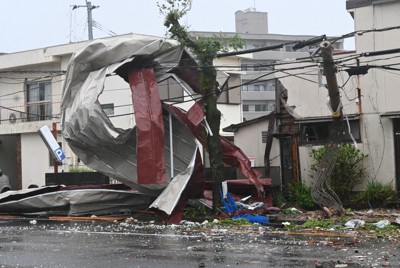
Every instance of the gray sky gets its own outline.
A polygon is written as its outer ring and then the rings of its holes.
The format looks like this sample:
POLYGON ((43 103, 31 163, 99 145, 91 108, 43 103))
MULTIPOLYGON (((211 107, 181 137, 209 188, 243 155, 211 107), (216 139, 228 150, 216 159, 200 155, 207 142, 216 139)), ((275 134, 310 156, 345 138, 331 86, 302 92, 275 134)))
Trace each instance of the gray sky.
MULTIPOLYGON (((254 7, 259 11, 268 12, 269 20, 269 32, 276 34, 293 34, 316 35, 326 34, 330 36, 340 35, 354 31, 353 20, 345 7, 346 0, 193 0, 192 9, 183 21, 194 31, 220 31, 235 32, 234 12, 254 7)), ((86 40, 88 35, 87 30, 87 17, 86 8, 79 8, 72 11, 71 5, 85 5, 85 0, 0 0, 0 9, 3 13, 0 17, 1 30, 0 52, 9 53, 86 40)), ((163 0, 91 0, 92 5, 101 6, 93 10, 93 18, 103 30, 94 28, 94 38, 107 37, 111 31, 117 34, 134 33, 162 36, 166 33, 163 24, 163 16, 159 14, 157 2, 163 3, 163 0)), ((345 44, 345 48, 350 49, 354 48, 353 40, 348 40, 345 44)))

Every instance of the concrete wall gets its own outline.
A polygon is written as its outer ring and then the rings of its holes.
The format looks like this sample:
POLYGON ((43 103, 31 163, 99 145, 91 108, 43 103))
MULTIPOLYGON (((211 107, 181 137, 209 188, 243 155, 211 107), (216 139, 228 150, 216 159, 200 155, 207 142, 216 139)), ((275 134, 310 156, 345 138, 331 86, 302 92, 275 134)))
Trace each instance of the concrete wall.
MULTIPOLYGON (((380 69, 371 69, 368 73, 360 78, 360 86, 363 96, 362 100, 364 113, 363 118, 364 129, 363 136, 364 151, 370 155, 369 160, 368 167, 370 175, 370 179, 377 179, 385 183, 394 183, 396 175, 395 171, 394 142, 392 120, 381 116, 383 114, 387 112, 399 112, 400 108, 398 100, 400 95, 399 89, 400 79, 398 72, 387 71, 380 69)), ((354 12, 355 30, 373 29, 377 29, 400 25, 400 1, 383 1, 382 3, 369 5, 364 7, 356 8, 354 12)), ((396 30, 389 31, 369 33, 356 36, 356 47, 357 53, 377 51, 399 48, 400 38, 400 32, 396 30)), ((373 57, 360 58, 360 64, 364 65, 368 64, 387 65, 398 63, 398 59, 392 57, 399 54, 393 54, 373 57)))
POLYGON ((268 34, 268 13, 264 12, 258 12, 254 9, 247 9, 249 10, 235 12, 235 17, 236 33, 262 34, 268 34))
POLYGON ((132 103, 132 96, 130 88, 128 83, 118 76, 106 77, 105 88, 103 92, 99 97, 100 104, 110 104, 110 103, 114 105, 114 115, 123 115, 125 116, 110 117, 112 122, 114 126, 119 128, 126 129, 130 128, 134 126, 134 118, 133 113, 134 111, 132 103))
POLYGON ((22 172, 22 188, 24 189, 28 187, 29 185, 34 184, 38 186, 43 186, 45 183, 44 173, 48 172, 53 172, 49 164, 49 152, 46 146, 41 139, 40 136, 35 133, 27 133, 21 135, 21 150, 22 172))
MULTIPOLYGON (((399 95, 398 87, 400 79, 396 72, 385 71, 380 69, 371 69, 366 76, 361 77, 361 85, 363 90, 366 94, 365 98, 368 98, 364 105, 365 112, 375 112, 379 108, 379 112, 397 111, 399 108, 397 98, 393 97, 399 95)), ((372 29, 378 29, 393 26, 400 25, 400 1, 392 2, 367 6, 354 10, 355 26, 355 30, 372 29)), ((368 33, 356 36, 356 48, 358 53, 393 49, 399 47, 400 37, 400 32, 396 30, 382 32, 368 33)), ((377 60, 376 64, 383 65, 389 65, 394 63, 398 63, 398 58, 382 60, 384 58, 391 58, 391 55, 381 55, 381 56, 360 58, 362 64, 377 60)), ((397 54, 392 54, 393 57, 397 54)))
MULTIPOLYGON (((364 186, 369 181, 375 180, 385 183, 392 183, 396 181, 394 144, 392 119, 381 115, 388 112, 400 112, 399 100, 400 94, 399 88, 400 82, 400 77, 397 72, 375 69, 370 69, 367 74, 359 76, 359 81, 355 75, 349 78, 344 68, 340 68, 337 77, 339 87, 344 86, 341 90, 341 98, 345 114, 359 114, 359 100, 361 100, 361 109, 360 123, 361 143, 357 144, 359 149, 370 156, 363 163, 367 170, 367 176, 364 181, 364 186), (361 89, 361 98, 357 99, 357 88, 361 89)), ((317 82, 326 83, 324 77, 320 81, 318 68, 311 68, 290 72, 298 75, 307 72, 307 78, 315 81, 315 83, 291 77, 280 80, 288 91, 288 104, 295 107, 295 111, 299 117, 310 117, 329 116, 331 112, 326 103, 328 93, 326 88, 317 82)), ((377 29, 400 25, 400 1, 382 1, 378 4, 370 4, 350 11, 354 13, 355 30, 362 30, 377 29)), ((366 33, 356 36, 356 53, 361 53, 399 48, 400 34, 398 30, 390 31, 366 33)), ((310 155, 312 149, 319 147, 300 146, 299 150, 302 179, 310 183, 310 172, 309 168, 312 162, 310 155)), ((389 65, 398 62, 398 58, 391 58, 397 54, 372 57, 360 57, 360 65, 389 65)), ((354 59, 345 63, 354 66, 358 65, 354 59)), ((334 58, 344 57, 342 55, 338 55, 334 58)), ((364 189, 361 185, 358 189, 364 189)))
MULTIPOLYGON (((268 127, 268 122, 266 119, 265 121, 254 123, 249 125, 245 127, 240 128, 235 134, 235 144, 249 157, 253 157, 255 166, 264 166, 265 143, 262 143, 262 132, 267 131, 268 127)), ((271 166, 280 166, 279 149, 279 143, 274 138, 270 155, 270 159, 272 159, 271 166)))

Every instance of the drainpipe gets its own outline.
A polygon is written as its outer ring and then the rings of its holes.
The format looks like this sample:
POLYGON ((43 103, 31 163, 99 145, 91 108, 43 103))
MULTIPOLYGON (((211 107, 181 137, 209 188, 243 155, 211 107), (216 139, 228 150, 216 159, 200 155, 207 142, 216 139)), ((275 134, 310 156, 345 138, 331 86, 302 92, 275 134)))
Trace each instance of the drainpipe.
MULTIPOLYGON (((360 79, 360 75, 357 74, 356 78, 357 84, 357 89, 358 105, 358 111, 360 115, 361 115, 363 111, 362 110, 362 101, 361 96, 360 79)), ((357 66, 360 66, 360 61, 361 60, 357 59, 357 66)))
MULTIPOLYGON (((54 122, 52 124, 52 132, 54 133, 52 133, 56 141, 57 141, 57 124, 58 123, 54 122)), ((58 173, 58 161, 55 157, 54 160, 54 173, 58 173)))

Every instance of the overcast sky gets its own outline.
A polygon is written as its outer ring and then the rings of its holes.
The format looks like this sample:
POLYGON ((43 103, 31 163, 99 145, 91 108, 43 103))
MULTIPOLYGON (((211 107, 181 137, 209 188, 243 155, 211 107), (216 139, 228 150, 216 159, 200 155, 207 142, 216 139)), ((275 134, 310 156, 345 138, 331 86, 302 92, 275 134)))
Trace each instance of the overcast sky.
MULTIPOLYGON (((333 36, 345 34, 354 31, 353 20, 345 7, 346 0, 193 0, 192 9, 183 21, 194 31, 212 31, 235 32, 235 26, 234 13, 238 10, 244 10, 251 7, 263 12, 268 12, 269 22, 269 32, 276 34, 326 35, 333 36)), ((87 26, 87 13, 86 8, 82 7, 72 10, 73 5, 86 5, 85 0, 0 0, 0 9, 3 13, 0 17, 1 30, 0 52, 9 53, 86 40, 88 35, 87 26)), ((163 3, 163 0, 92 0, 92 5, 100 6, 92 11, 93 19, 98 23, 98 27, 93 30, 94 38, 106 37, 113 33, 118 34, 133 33, 164 36, 163 16, 159 14, 157 2, 163 3)), ((345 44, 345 48, 350 49, 354 48, 353 40, 348 40, 345 44)))

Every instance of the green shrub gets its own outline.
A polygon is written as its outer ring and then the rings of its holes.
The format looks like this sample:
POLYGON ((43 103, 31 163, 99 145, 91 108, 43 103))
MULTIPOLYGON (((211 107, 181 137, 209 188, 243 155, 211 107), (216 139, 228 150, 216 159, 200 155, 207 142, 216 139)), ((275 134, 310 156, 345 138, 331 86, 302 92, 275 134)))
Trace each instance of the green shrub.
MULTIPOLYGON (((350 200, 350 195, 353 188, 364 180, 366 174, 365 169, 362 164, 363 160, 368 156, 357 149, 351 144, 341 144, 339 147, 338 154, 335 165, 329 177, 329 182, 332 189, 333 189, 340 199, 345 200, 350 200)), ((311 155, 314 158, 314 162, 311 166, 312 173, 311 177, 314 176, 323 164, 322 161, 324 156, 327 151, 327 147, 325 146, 318 149, 313 149, 311 155)))
POLYGON ((72 167, 70 167, 68 172, 74 173, 89 172, 93 172, 95 171, 89 168, 85 167, 70 166, 72 167))
POLYGON ((292 204, 296 206, 300 207, 304 209, 311 209, 315 208, 315 204, 312 198, 311 193, 311 189, 301 182, 296 182, 292 183, 289 183, 288 187, 287 196, 287 201, 292 204))
POLYGON ((389 201, 395 198, 396 196, 396 192, 392 187, 390 184, 384 184, 380 182, 374 181, 370 182, 369 181, 365 191, 358 194, 354 199, 358 202, 363 202, 367 203, 371 205, 378 206, 382 205, 384 202, 389 201))
POLYGON ((184 218, 189 219, 193 219, 199 217, 203 217, 207 215, 207 212, 204 206, 195 207, 189 206, 188 206, 184 208, 183 213, 184 218))
POLYGON ((300 227, 305 228, 317 228, 315 227, 324 228, 329 228, 336 224, 334 220, 332 219, 323 220, 319 219, 308 219, 301 225, 300 226, 300 227))
POLYGON ((287 203, 287 201, 285 197, 282 192, 274 192, 273 201, 275 206, 279 207, 287 203))
POLYGON ((227 219, 222 219, 218 221, 219 222, 215 224, 217 225, 225 226, 242 225, 251 225, 251 224, 247 219, 241 218, 225 218, 227 219))

